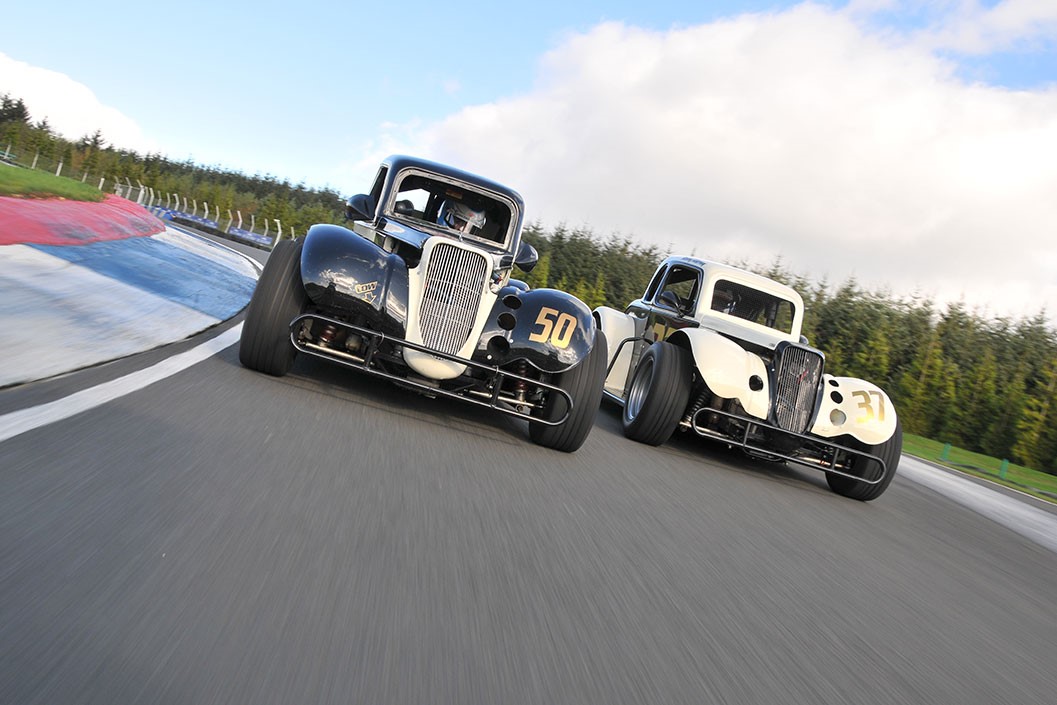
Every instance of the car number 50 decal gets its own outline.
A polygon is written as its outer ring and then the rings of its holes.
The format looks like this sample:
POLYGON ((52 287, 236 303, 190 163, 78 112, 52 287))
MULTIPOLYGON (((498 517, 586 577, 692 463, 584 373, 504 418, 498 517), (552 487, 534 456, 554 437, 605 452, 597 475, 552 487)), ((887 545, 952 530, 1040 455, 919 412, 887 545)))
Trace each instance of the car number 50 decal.
POLYGON ((540 330, 532 332, 528 337, 530 341, 543 343, 548 341, 557 348, 567 348, 578 325, 577 319, 573 316, 548 307, 542 307, 534 325, 541 326, 540 330))
POLYGON ((881 392, 857 390, 852 392, 852 395, 860 399, 857 407, 864 410, 864 415, 857 418, 855 422, 860 423, 867 422, 875 418, 879 421, 884 422, 885 412, 884 398, 881 392), (871 396, 876 397, 876 403, 877 409, 875 414, 873 402, 871 400, 871 396))

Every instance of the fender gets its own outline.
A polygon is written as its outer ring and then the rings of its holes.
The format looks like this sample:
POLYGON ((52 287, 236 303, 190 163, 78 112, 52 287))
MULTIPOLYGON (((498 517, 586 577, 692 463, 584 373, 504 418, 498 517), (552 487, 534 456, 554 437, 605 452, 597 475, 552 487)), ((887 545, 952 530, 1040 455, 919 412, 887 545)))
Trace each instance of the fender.
POLYGON ((607 391, 619 397, 623 397, 635 347, 632 341, 621 346, 622 341, 639 337, 635 323, 636 319, 628 314, 609 307, 602 306, 595 309, 593 313, 600 328, 606 336, 609 347, 607 365, 611 366, 604 386, 607 391))
POLYGON ((818 413, 811 433, 822 437, 829 438, 847 434, 868 445, 877 445, 890 439, 895 432, 897 421, 897 415, 893 404, 885 392, 872 383, 857 378, 837 377, 823 374, 823 393, 818 413))
POLYGON ((690 348, 698 372, 711 391, 719 397, 738 400, 748 415, 766 420, 770 407, 770 382, 767 367, 759 356, 745 350, 741 346, 716 332, 708 329, 682 329, 669 336, 668 342, 690 348))
POLYGON ((472 359, 494 365, 502 365, 523 359, 541 371, 552 373, 564 372, 581 362, 590 352, 594 344, 596 325, 589 308, 576 297, 558 290, 544 288, 526 291, 515 285, 507 285, 498 292, 496 301, 488 315, 476 350, 472 359))
POLYGON ((315 304, 330 309, 336 309, 353 316, 362 316, 375 328, 383 332, 404 337, 406 329, 408 294, 407 266, 401 257, 386 252, 376 245, 350 230, 336 225, 318 224, 311 227, 306 235, 301 257, 301 273, 306 293, 315 304))

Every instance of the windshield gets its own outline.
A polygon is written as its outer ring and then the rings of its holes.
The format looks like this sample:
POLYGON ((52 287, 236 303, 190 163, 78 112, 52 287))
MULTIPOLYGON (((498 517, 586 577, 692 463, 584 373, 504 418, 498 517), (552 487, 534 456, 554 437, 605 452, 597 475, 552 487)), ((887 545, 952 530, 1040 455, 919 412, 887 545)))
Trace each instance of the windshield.
POLYGON ((408 170, 398 175, 397 182, 386 208, 387 214, 397 218, 425 224, 459 238, 467 238, 500 247, 508 247, 514 206, 492 194, 477 190, 464 183, 452 181, 416 170, 408 170))
POLYGON ((775 329, 787 334, 792 332, 795 309, 793 302, 738 283, 720 279, 715 282, 710 309, 775 329))

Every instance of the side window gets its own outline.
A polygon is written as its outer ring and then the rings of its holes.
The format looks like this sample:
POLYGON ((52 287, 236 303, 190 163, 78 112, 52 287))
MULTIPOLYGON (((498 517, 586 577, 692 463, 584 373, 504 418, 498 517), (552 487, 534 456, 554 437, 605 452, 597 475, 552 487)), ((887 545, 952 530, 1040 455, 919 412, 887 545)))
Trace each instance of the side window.
POLYGON ((700 274, 697 269, 678 265, 674 265, 669 269, 655 303, 660 306, 674 310, 685 312, 696 310, 696 302, 700 287, 700 274))

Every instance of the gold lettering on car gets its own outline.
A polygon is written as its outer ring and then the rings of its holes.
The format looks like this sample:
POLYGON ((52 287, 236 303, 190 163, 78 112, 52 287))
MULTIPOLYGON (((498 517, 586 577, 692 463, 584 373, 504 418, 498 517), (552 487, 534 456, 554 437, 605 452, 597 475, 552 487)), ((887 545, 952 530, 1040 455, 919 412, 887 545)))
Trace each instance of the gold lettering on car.
POLYGON ((856 423, 866 423, 876 418, 878 422, 883 422, 885 417, 885 410, 884 397, 881 392, 874 390, 870 391, 856 390, 851 394, 859 399, 857 404, 858 408, 863 410, 863 415, 856 419, 856 423), (876 413, 871 397, 876 397, 876 413))
POLYGON ((528 337, 530 341, 543 343, 550 342, 555 348, 564 349, 569 345, 578 325, 577 319, 573 316, 548 307, 542 307, 534 324, 541 327, 540 330, 532 332, 528 337))

